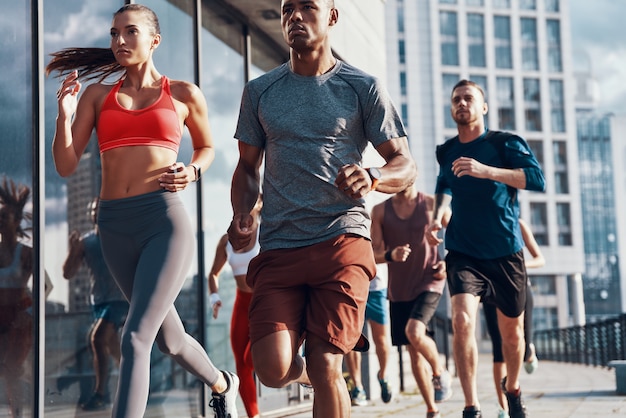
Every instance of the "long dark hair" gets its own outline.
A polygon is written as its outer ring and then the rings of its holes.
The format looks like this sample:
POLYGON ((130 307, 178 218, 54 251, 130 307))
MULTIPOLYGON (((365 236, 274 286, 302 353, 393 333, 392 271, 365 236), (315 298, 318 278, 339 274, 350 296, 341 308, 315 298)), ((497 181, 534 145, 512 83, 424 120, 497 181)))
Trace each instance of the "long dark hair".
POLYGON ((5 175, 0 185, 0 209, 12 213, 17 223, 15 232, 18 237, 27 237, 29 236, 26 231, 21 225, 21 220, 26 220, 28 221, 32 219, 31 213, 24 211, 24 208, 29 199, 30 193, 30 189, 26 186, 22 184, 16 184, 12 179, 8 179, 5 175))
MULTIPOLYGON (((58 77, 62 76, 66 73, 74 70, 78 70, 80 79, 85 80, 98 79, 101 81, 114 74, 119 72, 123 72, 125 68, 119 64, 110 48, 99 48, 91 47, 89 48, 66 48, 50 54, 53 57, 46 67, 46 75, 58 70, 58 77)), ((137 4, 129 4, 122 7, 113 14, 114 17, 127 11, 136 11, 144 14, 151 28, 153 34, 160 34, 160 27, 158 19, 155 13, 149 8, 143 5, 137 4)))

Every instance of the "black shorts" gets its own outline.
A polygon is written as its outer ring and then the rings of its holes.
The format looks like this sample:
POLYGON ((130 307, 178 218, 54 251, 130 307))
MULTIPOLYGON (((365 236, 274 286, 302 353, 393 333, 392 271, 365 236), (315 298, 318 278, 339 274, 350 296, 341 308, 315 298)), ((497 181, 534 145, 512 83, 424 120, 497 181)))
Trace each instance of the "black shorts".
POLYGON ((390 302, 391 334, 393 346, 409 345, 410 343, 405 333, 405 329, 409 319, 415 319, 421 321, 427 326, 434 315, 442 295, 438 293, 426 291, 421 293, 414 301, 390 302))
POLYGON ((451 297, 457 294, 466 293, 481 297, 483 302, 493 304, 502 311, 504 315, 513 318, 517 317, 525 310, 527 277, 524 261, 523 251, 521 250, 516 253, 495 259, 484 260, 475 258, 455 251, 449 251, 445 258, 447 270, 447 278, 451 297))

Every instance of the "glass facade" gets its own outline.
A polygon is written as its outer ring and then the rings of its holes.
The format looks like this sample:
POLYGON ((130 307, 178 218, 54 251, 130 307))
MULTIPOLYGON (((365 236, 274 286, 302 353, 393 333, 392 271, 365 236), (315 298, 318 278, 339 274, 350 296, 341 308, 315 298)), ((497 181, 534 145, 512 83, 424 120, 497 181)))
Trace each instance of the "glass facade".
POLYGON ((2 105, 0 116, 0 130, 2 134, 2 150, 0 154, 0 272, 0 393, 0 416, 16 416, 33 417, 32 405, 33 401, 32 381, 33 369, 35 321, 33 307, 33 290, 37 285, 31 278, 34 260, 33 242, 36 238, 33 233, 33 198, 35 191, 35 180, 33 176, 33 149, 30 145, 36 132, 32 122, 36 106, 32 99, 36 92, 31 79, 32 75, 34 39, 28 29, 31 25, 31 13, 30 2, 11 2, 3 6, 3 14, 12 18, 3 20, 0 43, 2 52, 0 86, 2 105))
MULTIPOLYGON (((93 319, 89 272, 83 265, 71 279, 64 279, 64 264, 69 251, 68 237, 73 230, 81 234, 94 228, 87 206, 98 193, 100 185, 100 160, 95 136, 86 148, 76 173, 63 179, 55 171, 51 148, 57 110, 56 91, 61 83, 55 73, 44 79, 43 68, 48 62, 50 53, 68 47, 108 47, 112 13, 124 4, 124 0, 69 0, 62 2, 39 0, 41 11, 30 9, 31 2, 9 2, 3 7, 4 23, 1 40, 3 54, 1 86, 4 102, 0 125, 3 136, 0 157, 0 269, 10 264, 18 250, 6 246, 17 236, 20 256, 34 271, 26 277, 0 283, 1 343, 2 356, 12 364, 0 377, 0 416, 44 417, 82 417, 82 405, 91 395, 96 383, 91 342, 93 319), (39 299, 39 288, 46 292, 39 299)), ((225 233, 232 215, 230 204, 230 181, 238 156, 237 143, 233 138, 242 89, 246 80, 259 75, 287 60, 287 53, 254 28, 247 27, 238 14, 217 2, 202 2, 201 10, 195 11, 196 1, 147 0, 142 2, 158 14, 163 40, 154 56, 155 66, 169 78, 186 80, 200 85, 207 102, 217 158, 198 183, 180 194, 198 237, 193 263, 175 305, 187 331, 205 346, 212 360, 221 367, 235 370, 229 338, 231 311, 236 290, 229 267, 222 274, 220 290, 223 307, 217 320, 208 316, 203 296, 206 292, 206 265, 212 262, 218 240, 225 233)), ((154 346, 152 351, 149 401, 146 417, 194 417, 204 415, 207 400, 198 380, 154 346)), ((281 390, 259 386, 259 404, 264 413, 311 399, 296 384, 281 390)), ((117 361, 114 353, 106 361, 105 404, 114 397, 117 378, 117 361)), ((184 132, 178 160, 189 161, 192 149, 189 133, 184 132)))
POLYGON ((614 148, 612 144, 611 117, 590 115, 580 111, 577 115, 578 149, 580 170, 581 202, 583 221, 582 225, 583 231, 586 270, 582 277, 587 318, 600 318, 620 311, 621 302, 620 293, 620 271, 618 259, 620 241, 618 233, 616 206, 614 190, 616 170, 613 166, 613 156, 614 148))

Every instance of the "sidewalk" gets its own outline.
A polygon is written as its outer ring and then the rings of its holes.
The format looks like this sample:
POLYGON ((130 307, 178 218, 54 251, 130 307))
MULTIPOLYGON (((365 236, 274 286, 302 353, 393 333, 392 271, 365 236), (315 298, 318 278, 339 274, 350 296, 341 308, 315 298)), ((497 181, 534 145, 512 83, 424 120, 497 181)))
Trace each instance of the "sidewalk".
MULTIPOLYGON (((626 396, 616 396, 615 372, 611 369, 563 363, 540 361, 538 369, 530 376, 522 370, 521 383, 524 398, 530 418, 567 418, 571 417, 588 418, 614 416, 626 417, 626 396)), ((371 400, 368 406, 352 408, 352 418, 420 418, 426 416, 426 407, 413 379, 407 374, 405 381, 405 393, 396 394, 389 404, 385 404, 379 399, 371 400)), ((481 354, 479 358, 478 377, 478 391, 484 418, 497 418, 497 403, 491 369, 491 355, 481 354)), ((439 405, 442 417, 461 417, 464 401, 458 378, 453 378, 453 394, 451 399, 439 405)), ((285 416, 296 418, 312 417, 311 411, 307 411, 285 416)))

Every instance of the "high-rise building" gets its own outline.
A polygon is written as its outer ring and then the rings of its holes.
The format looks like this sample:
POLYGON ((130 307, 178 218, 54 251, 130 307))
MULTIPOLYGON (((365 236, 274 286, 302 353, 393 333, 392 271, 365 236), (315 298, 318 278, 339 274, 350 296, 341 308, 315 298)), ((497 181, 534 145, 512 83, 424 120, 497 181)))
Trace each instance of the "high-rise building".
POLYGON ((477 82, 485 91, 489 108, 486 120, 488 128, 513 132, 526 139, 543 168, 547 184, 546 193, 520 192, 521 216, 528 221, 547 261, 544 267, 530 272, 535 298, 534 321, 536 329, 561 327, 584 322, 584 305, 581 290, 581 275, 584 270, 584 253, 578 177, 575 108, 571 98, 575 81, 571 67, 568 2, 564 0, 388 0, 386 7, 386 17, 389 90, 401 109, 408 130, 411 148, 419 169, 418 188, 433 193, 438 168, 434 153, 436 145, 457 134, 456 126, 450 115, 450 96, 452 88, 459 79, 467 78, 477 82))
POLYGON ((625 223, 617 214, 623 213, 621 198, 625 190, 620 168, 624 166, 621 156, 623 152, 623 145, 618 135, 624 130, 625 118, 609 114, 601 114, 596 110, 599 99, 597 84, 594 78, 592 64, 585 52, 579 50, 576 54, 577 67, 575 71, 576 85, 576 113, 582 212, 584 241, 585 271, 583 275, 583 286, 587 320, 596 320, 624 312, 625 287, 621 282, 620 273, 625 267, 620 248, 624 248, 620 225, 625 223))
MULTIPOLYGON (((67 179, 67 219, 69 232, 77 230, 81 235, 93 229, 94 225, 88 206, 99 193, 101 180, 100 166, 100 158, 95 137, 88 146, 80 161, 76 172, 67 179)), ((75 276, 70 279, 68 289, 68 305, 69 312, 77 312, 90 311, 90 292, 91 286, 89 270, 84 263, 75 276)))

